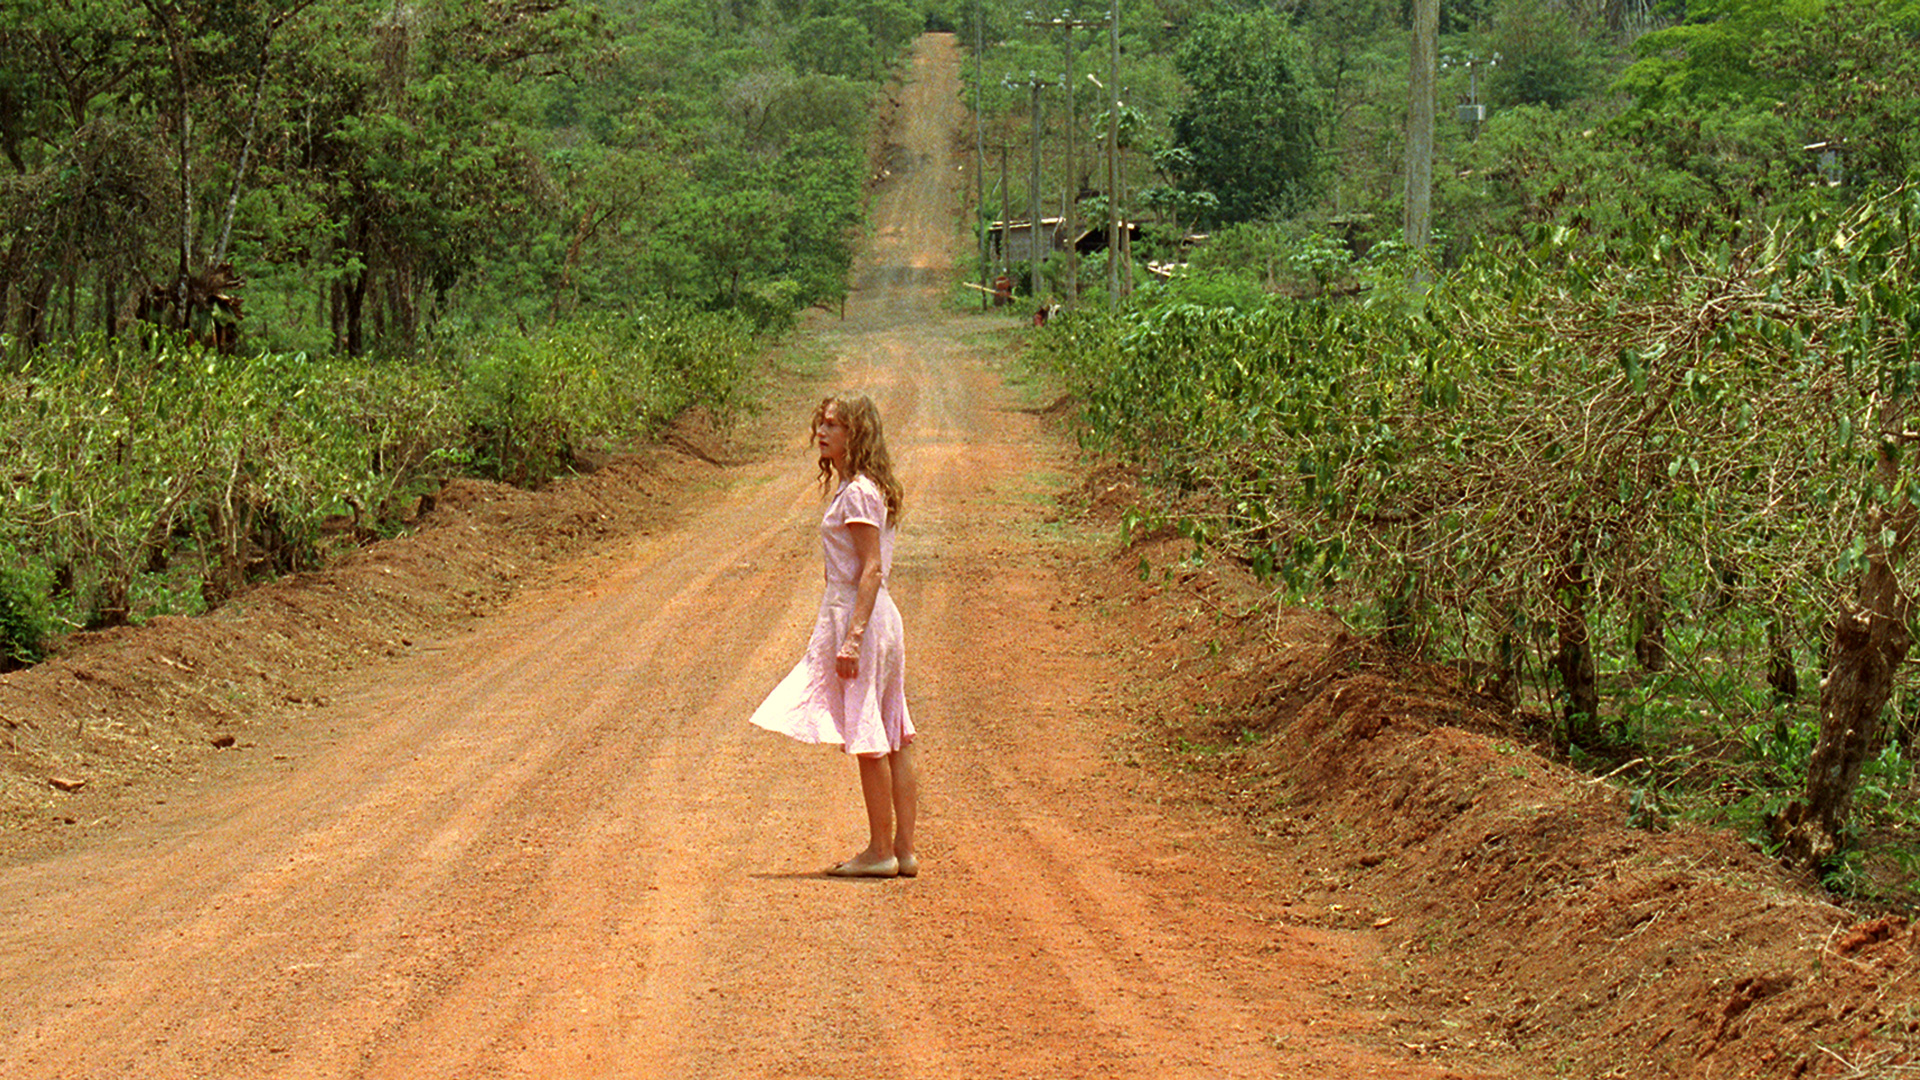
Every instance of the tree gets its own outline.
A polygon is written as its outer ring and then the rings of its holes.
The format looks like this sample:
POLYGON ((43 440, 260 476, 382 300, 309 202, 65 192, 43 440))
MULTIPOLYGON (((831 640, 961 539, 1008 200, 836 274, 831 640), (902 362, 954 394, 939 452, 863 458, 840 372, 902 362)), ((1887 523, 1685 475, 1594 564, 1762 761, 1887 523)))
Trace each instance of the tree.
POLYGON ((787 285, 752 293, 756 302, 837 296, 850 250, 846 215, 858 209, 873 78, 921 16, 901 0, 808 0, 787 4, 625 0, 0 0, 0 330, 25 349, 91 328, 115 332, 142 299, 148 315, 176 326, 226 330, 243 280, 250 319, 272 348, 404 353, 451 315, 469 324, 543 321, 660 294, 728 304, 764 281, 787 285), (724 269, 697 264, 702 222, 692 208, 708 208, 727 237, 724 269), (796 55, 846 74, 791 67, 796 55), (733 188, 760 192, 729 208, 733 188), (203 299, 227 306, 210 322, 203 299), (782 6, 799 25, 779 24, 782 6))
MULTIPOLYGON (((115 108, 151 74, 157 58, 143 40, 137 7, 108 0, 52 5, 8 0, 0 4, 0 144, 12 174, 0 187, 0 219, 6 222, 5 250, 0 251, 0 329, 10 329, 29 348, 61 329, 55 305, 61 292, 69 297, 64 330, 79 326, 77 295, 90 265, 113 287, 140 262, 171 197, 162 151, 115 108)), ((110 329, 115 303, 97 303, 98 327, 110 329)))
POLYGON ((1597 52, 1566 10, 1549 0, 1507 0, 1496 14, 1492 45, 1500 59, 1486 76, 1490 97, 1503 104, 1538 104, 1560 109, 1591 94, 1600 82, 1597 52))
POLYGON ((1805 17, 1806 6, 1787 0, 1695 0, 1687 5, 1687 19, 1678 25, 1643 35, 1633 47, 1640 58, 1621 75, 1614 88, 1633 96, 1642 108, 1710 101, 1737 101, 1745 103, 1770 103, 1782 97, 1785 88, 1776 76, 1757 65, 1754 44, 1781 22, 1805 17))
POLYGON ((780 269, 799 286, 802 303, 830 303, 845 300, 852 255, 850 240, 861 222, 864 172, 861 159, 849 143, 830 133, 819 133, 792 145, 774 166, 775 180, 793 199, 785 232, 786 250, 780 269))
POLYGON ((706 298, 724 307, 738 304, 747 285, 758 278, 758 270, 778 261, 784 248, 783 226, 791 208, 788 194, 766 189, 738 189, 722 194, 698 195, 685 210, 683 235, 688 246, 700 255, 706 283, 706 298))
POLYGON ((1172 115, 1173 143, 1187 152, 1178 179, 1186 190, 1213 192, 1219 207, 1210 224, 1228 223, 1294 211, 1312 194, 1318 178, 1321 105, 1312 84, 1302 39, 1279 15, 1263 10, 1202 15, 1176 56, 1176 66, 1188 85, 1187 98, 1172 115))
POLYGON ((1643 36, 1635 45, 1641 57, 1620 76, 1613 88, 1631 96, 1633 106, 1611 125, 1611 133, 1634 146, 1648 202, 1686 229, 1735 236, 1756 234, 1766 212, 1782 202, 1803 200, 1818 181, 1840 175, 1890 185, 1907 181, 1920 159, 1920 6, 1906 0, 1707 0, 1691 6, 1687 23, 1643 36), (1839 151, 1839 169, 1824 177, 1809 145, 1839 151))
POLYGON ((1791 114, 1801 121, 1804 144, 1821 144, 1842 150, 1846 175, 1896 187, 1920 171, 1920 2, 1887 0, 1831 0, 1822 17, 1786 22, 1770 31, 1757 50, 1756 64, 1793 81, 1791 114))
POLYGON ((1863 503, 1853 520, 1852 548, 1839 561, 1852 570, 1852 591, 1832 616, 1828 668, 1821 683, 1819 735, 1809 761, 1805 792, 1773 824, 1789 863, 1824 871, 1848 844, 1850 818, 1864 765, 1886 745, 1885 713, 1911 646, 1916 593, 1904 577, 1920 531, 1920 477, 1911 448, 1920 438, 1913 428, 1917 387, 1910 374, 1920 333, 1920 296, 1913 287, 1916 240, 1920 238, 1920 195, 1906 188, 1882 201, 1872 199, 1837 222, 1823 251, 1804 260, 1814 281, 1845 306, 1823 336, 1833 363, 1861 373, 1863 414, 1871 418, 1873 439, 1866 460, 1869 482, 1860 485, 1863 503))
POLYGON ((801 68, 823 74, 851 78, 872 78, 879 66, 879 55, 875 49, 872 35, 866 27, 852 17, 814 17, 796 27, 789 49, 790 56, 801 68))
MULTIPOLYGON (((537 86, 584 63, 597 43, 597 28, 552 0, 499 0, 476 7, 451 2, 439 7, 399 5, 356 27, 306 85, 314 87, 307 106, 327 119, 313 135, 311 168, 325 203, 333 284, 328 306, 334 347, 355 355, 367 352, 377 337, 401 351, 410 348, 439 303, 479 267, 506 265, 505 252, 537 241, 565 205, 538 168, 528 110, 537 86)), ((515 283, 539 298, 548 295, 549 281, 515 283)))

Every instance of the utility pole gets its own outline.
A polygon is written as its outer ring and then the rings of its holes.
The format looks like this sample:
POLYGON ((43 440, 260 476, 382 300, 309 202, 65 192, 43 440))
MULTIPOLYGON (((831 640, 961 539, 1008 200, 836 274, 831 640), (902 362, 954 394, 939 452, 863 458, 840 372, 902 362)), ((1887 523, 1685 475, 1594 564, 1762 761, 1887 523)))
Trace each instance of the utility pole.
MULTIPOLYGON (((1106 115, 1108 122, 1103 137, 1106 147, 1107 212, 1105 226, 1107 234, 1108 264, 1108 304, 1110 311, 1116 307, 1119 299, 1117 286, 1120 280, 1120 266, 1123 261, 1119 235, 1121 227, 1118 154, 1119 108, 1124 104, 1114 92, 1109 96, 1112 103, 1106 115)), ((1109 91, 1109 86, 1090 72, 1086 78, 1103 91, 1109 91)))
POLYGON ((1064 60, 1064 76, 1062 84, 1068 97, 1068 116, 1064 173, 1063 228, 1069 240, 1067 254, 1067 295, 1070 303, 1077 300, 1077 250, 1073 245, 1077 220, 1078 182, 1075 170, 1076 160, 1077 99, 1073 77, 1074 46, 1073 33, 1075 29, 1102 26, 1106 19, 1075 19, 1070 10, 1053 19, 1028 19, 1028 26, 1063 28, 1064 60))
MULTIPOLYGON (((1030 71, 1024 84, 1031 91, 1031 162, 1029 190, 1031 215, 1030 222, 1030 291, 1037 299, 1042 286, 1041 205, 1040 185, 1041 177, 1041 120, 1040 93, 1042 89, 1053 84, 1030 71)), ((1016 83, 1009 77, 1002 82, 1010 89, 1021 84, 1016 83)))
POLYGON ((988 256, 987 221, 984 200, 985 146, 981 112, 982 70, 984 47, 984 26, 981 0, 975 0, 973 7, 976 36, 974 59, 973 115, 976 143, 975 195, 978 269, 983 312, 990 303, 988 256))
POLYGON ((1410 105, 1408 125, 1408 158, 1404 218, 1404 240, 1415 252, 1424 254, 1431 240, 1431 206, 1435 88, 1435 72, 1437 61, 1438 0, 1413 0, 1413 34, 1410 70, 1410 105))
MULTIPOLYGON (((1010 272, 1010 212, 1011 208, 1009 166, 1009 155, 1013 147, 1010 135, 1003 135, 998 142, 987 143, 984 150, 998 154, 999 178, 995 193, 999 210, 997 241, 992 244, 991 250, 997 254, 997 260, 991 256, 988 260, 992 271, 1010 272)), ((993 222, 989 221, 987 231, 992 231, 991 226, 993 222)))
POLYGON ((1041 245, 1042 209, 1040 189, 1041 179, 1040 92, 1045 83, 1029 72, 1031 94, 1031 142, 1032 148, 1030 182, 1030 237, 1031 243, 1030 292, 1037 299, 1041 292, 1043 258, 1041 245))
POLYGON ((1462 61, 1449 56, 1440 58, 1439 67, 1443 72, 1455 66, 1464 66, 1469 72, 1469 95, 1457 108, 1457 118, 1468 126, 1469 140, 1476 140, 1485 118, 1486 110, 1478 97, 1478 69, 1483 66, 1490 67, 1497 66, 1502 56, 1496 51, 1490 58, 1484 58, 1471 53, 1462 61))
POLYGON ((1106 134, 1107 147, 1108 233, 1108 300, 1110 309, 1117 308, 1120 296, 1121 231, 1123 227, 1119 186, 1120 171, 1118 163, 1118 132, 1120 120, 1119 43, 1119 0, 1113 0, 1109 24, 1110 66, 1108 85, 1109 103, 1109 122, 1106 134))
POLYGON ((1009 166, 1009 155, 1012 144, 1004 140, 997 146, 1000 154, 1000 180, 1001 232, 999 248, 1001 257, 1001 270, 1006 273, 1010 273, 1012 256, 1010 241, 1011 211, 1011 196, 1009 166))

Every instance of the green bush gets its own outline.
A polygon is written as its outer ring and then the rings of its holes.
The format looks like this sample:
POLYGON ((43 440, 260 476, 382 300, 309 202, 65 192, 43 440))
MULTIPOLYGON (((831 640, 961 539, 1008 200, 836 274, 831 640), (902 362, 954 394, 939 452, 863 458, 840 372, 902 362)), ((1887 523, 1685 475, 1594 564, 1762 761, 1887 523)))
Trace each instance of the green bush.
MULTIPOLYGON (((1798 667, 1820 651, 1826 623, 1853 597, 1871 560, 1905 558, 1897 526, 1920 508, 1920 459, 1904 451, 1920 400, 1920 300, 1911 271, 1920 202, 1909 190, 1793 222, 1750 250, 1648 227, 1622 229, 1604 253, 1545 229, 1532 246, 1484 251, 1422 288, 1387 288, 1396 256, 1353 268, 1374 289, 1356 302, 1276 298, 1257 310, 1230 303, 1139 304, 1118 315, 1076 311, 1036 340, 1036 352, 1076 391, 1087 444, 1137 460, 1166 486, 1183 534, 1271 579, 1286 599, 1330 603, 1394 642, 1505 673, 1515 712, 1558 715, 1555 742, 1651 756, 1709 744, 1776 776, 1817 718, 1798 667)), ((1883 761, 1868 778, 1910 786, 1910 774, 1883 761)))
POLYGON ((569 469, 580 452, 626 445, 656 432, 682 410, 700 404, 724 419, 734 408, 754 342, 746 317, 737 313, 659 310, 624 319, 603 319, 564 325, 535 336, 500 334, 471 341, 453 363, 461 414, 470 432, 474 468, 481 474, 518 483, 533 483, 569 469))
POLYGON ((32 575, 24 569, 17 553, 0 547, 0 607, 0 671, 32 665, 42 659, 45 640, 53 630, 45 609, 45 584, 31 579, 32 575))
POLYGON ((649 436, 687 406, 705 405, 724 421, 735 408, 754 342, 741 315, 661 310, 634 317, 565 324, 535 337, 509 333, 467 342, 461 353, 437 363, 320 359, 303 354, 220 355, 177 342, 140 344, 93 339, 38 353, 0 383, 0 445, 12 466, 0 512, 0 544, 13 544, 15 570, 0 582, 0 646, 14 662, 30 662, 50 626, 107 626, 164 613, 192 613, 221 602, 255 579, 319 565, 331 531, 366 537, 397 529, 412 498, 458 470, 534 485, 573 467, 580 450, 617 448, 649 436))

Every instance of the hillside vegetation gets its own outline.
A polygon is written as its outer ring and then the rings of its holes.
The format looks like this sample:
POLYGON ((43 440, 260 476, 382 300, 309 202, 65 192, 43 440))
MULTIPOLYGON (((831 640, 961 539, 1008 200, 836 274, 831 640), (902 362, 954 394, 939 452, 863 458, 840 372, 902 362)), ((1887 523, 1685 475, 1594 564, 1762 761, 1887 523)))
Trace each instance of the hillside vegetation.
MULTIPOLYGON (((1909 184, 1920 161, 1920 9, 1910 4, 1732 2, 1665 7, 1526 2, 1442 7, 1438 93, 1475 110, 1443 109, 1434 139, 1433 242, 1423 249, 1403 213, 1410 30, 1399 7, 1303 4, 1275 12, 1188 8, 1123 34, 1120 200, 1141 227, 1117 274, 1098 249, 1070 270, 1053 258, 1037 276, 1041 301, 1065 305, 1038 340, 1039 354, 1072 388, 1088 446, 1136 463, 1158 486, 1127 521, 1136 536, 1177 529, 1200 558, 1234 558, 1272 585, 1272 603, 1325 605, 1409 655, 1458 666, 1481 701, 1544 749, 1626 783, 1645 827, 1685 817, 1728 824, 1856 899, 1910 906, 1915 855, 1910 568, 1915 509, 1916 196, 1909 184)), ((1076 220, 1099 230, 1108 218, 1102 191, 1077 203, 1076 220)), ((1091 84, 1077 104, 1097 134, 1107 118, 1091 84)), ((1002 125, 1019 114, 1002 87, 1002 125)))

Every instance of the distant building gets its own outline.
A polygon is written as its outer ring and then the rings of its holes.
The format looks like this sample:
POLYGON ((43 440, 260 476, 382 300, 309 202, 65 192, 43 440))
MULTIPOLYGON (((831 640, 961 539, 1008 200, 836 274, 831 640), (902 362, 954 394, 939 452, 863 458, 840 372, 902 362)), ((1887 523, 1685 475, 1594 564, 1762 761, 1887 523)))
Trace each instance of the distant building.
MULTIPOLYGON (((1075 251, 1083 256, 1105 251, 1109 248, 1108 225, 1103 221, 1083 231, 1074 242, 1075 251)), ((1123 226, 1125 234, 1125 244, 1130 245, 1138 240, 1140 235, 1139 224, 1135 222, 1124 222, 1123 226)))
MULTIPOLYGON (((1030 220, 994 221, 989 227, 988 245, 990 257, 1000 263, 1029 261, 1033 255, 1033 226, 1030 220)), ((1040 229, 1041 261, 1046 261, 1056 253, 1066 250, 1064 235, 1066 224, 1064 217, 1041 218, 1040 229)))

